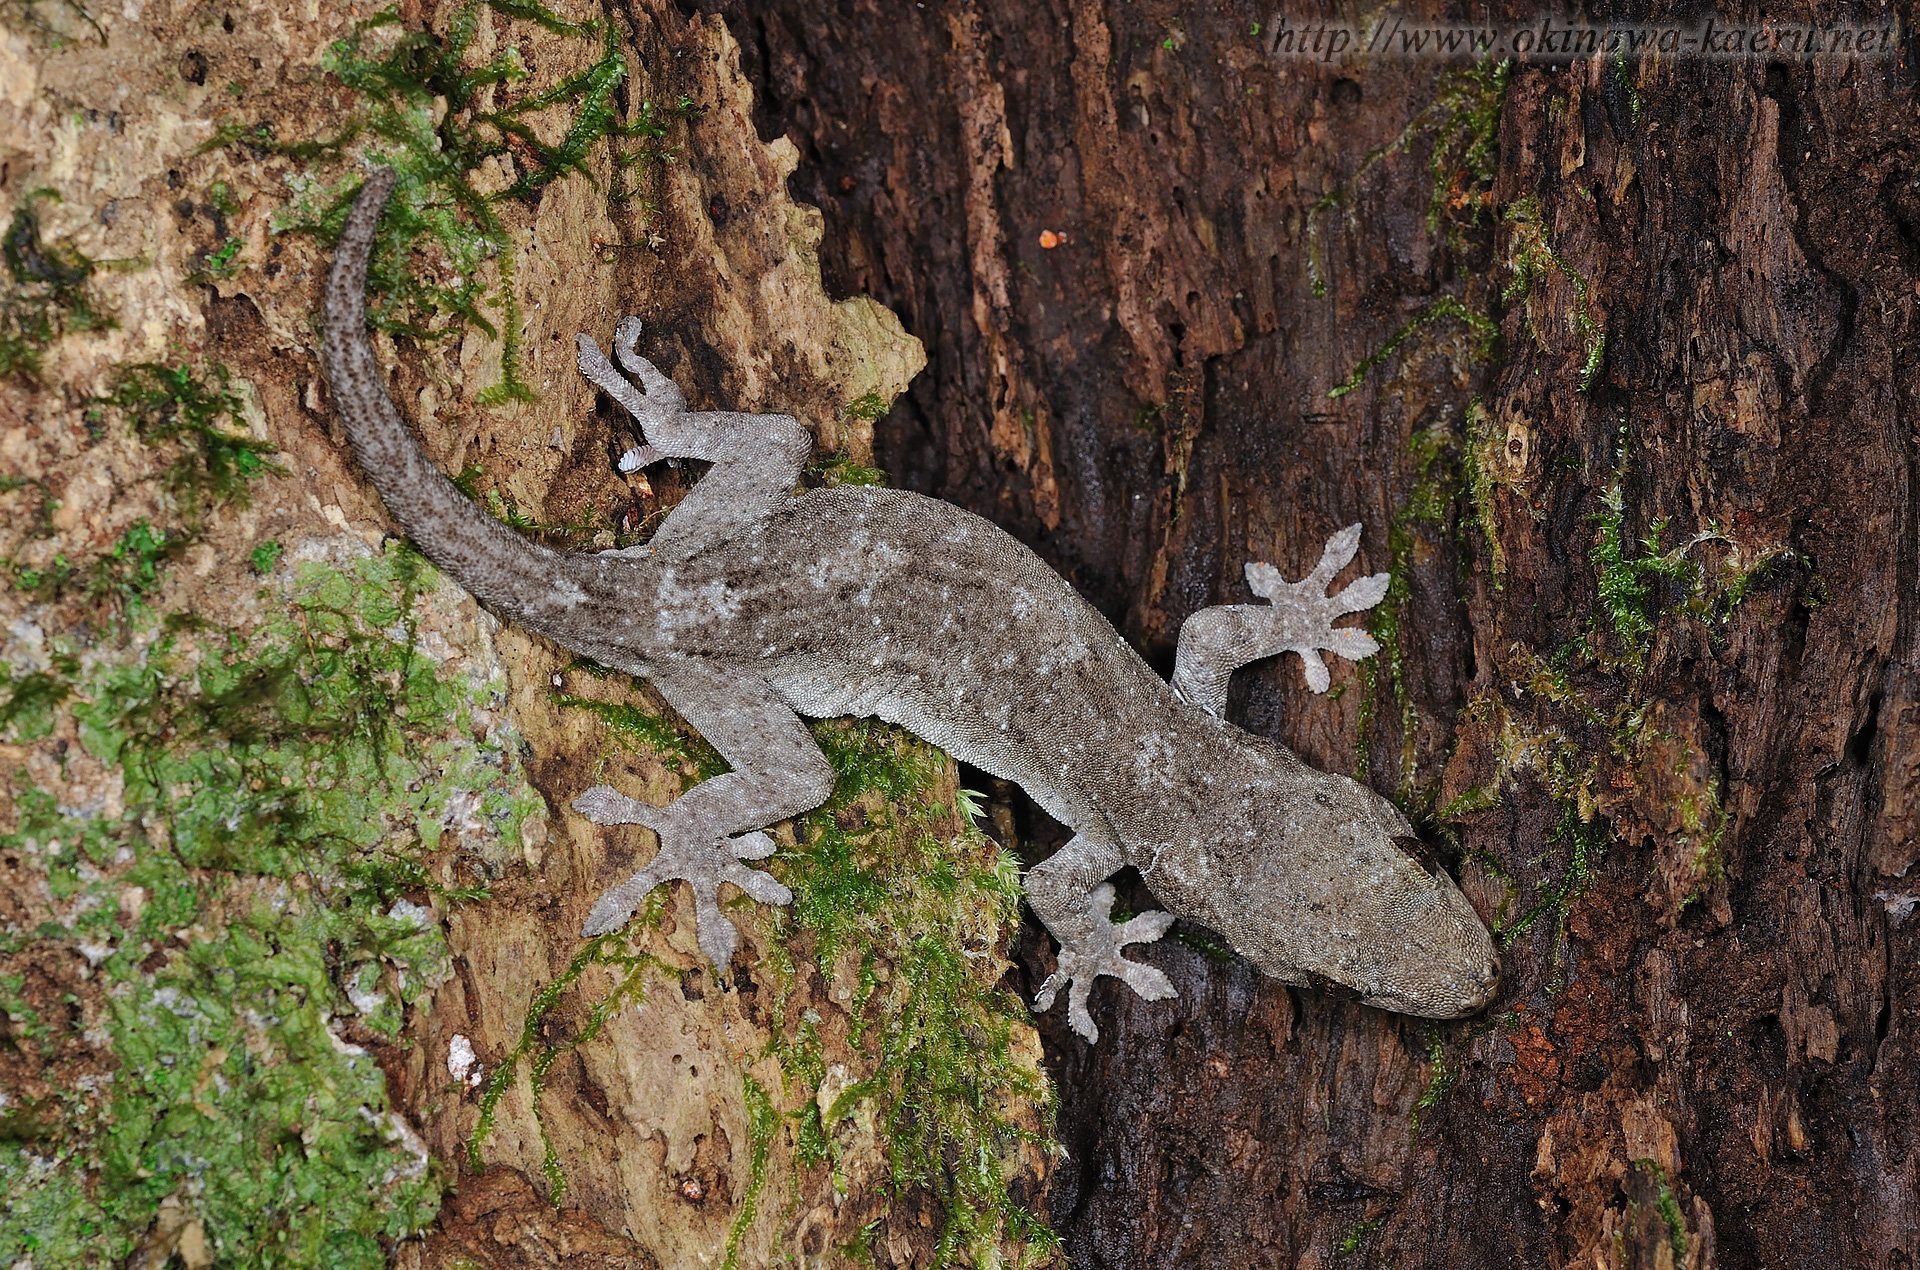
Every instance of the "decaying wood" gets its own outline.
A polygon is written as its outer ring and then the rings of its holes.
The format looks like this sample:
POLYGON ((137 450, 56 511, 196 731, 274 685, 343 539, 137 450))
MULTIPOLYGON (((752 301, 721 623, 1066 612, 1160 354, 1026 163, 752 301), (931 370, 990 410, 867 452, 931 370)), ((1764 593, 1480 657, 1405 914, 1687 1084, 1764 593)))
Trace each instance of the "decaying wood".
MULTIPOLYGON (((1515 67, 1499 119, 1491 189, 1430 228, 1432 132, 1372 160, 1441 94, 1444 66, 1281 60, 1250 30, 1269 14, 1164 5, 720 5, 747 51, 764 131, 801 148, 794 190, 826 210, 825 275, 842 293, 872 293, 920 336, 930 367, 880 429, 875 450, 899 482, 956 500, 1022 532, 1154 656, 1187 612, 1244 598, 1239 565, 1252 557, 1299 569, 1328 528, 1367 524, 1359 570, 1404 569, 1404 711, 1381 681, 1310 698, 1291 665, 1242 673, 1233 713, 1316 761, 1350 771, 1367 709, 1368 776, 1439 811, 1478 786, 1498 805, 1455 817, 1461 866, 1492 917, 1512 878, 1514 915, 1565 882, 1574 820, 1597 826, 1592 882, 1566 913, 1519 936, 1490 1024, 1430 1028, 1262 982, 1203 953, 1163 944, 1154 953, 1183 996, 1165 1006, 1111 994, 1092 1051, 1044 1023, 1071 1165, 1054 1180, 1053 1212, 1076 1265, 1332 1265, 1347 1251, 1388 1265, 1906 1265, 1917 1255, 1912 867, 1920 752, 1913 369, 1920 200, 1912 60, 1715 63, 1649 58, 1515 67), (1597 618, 1602 648, 1618 658, 1593 560, 1615 483, 1627 557, 1708 535, 1690 551, 1714 577, 1753 565, 1750 592, 1698 615, 1664 582, 1643 671, 1568 648, 1597 618), (1475 365, 1460 322, 1435 322, 1331 400, 1328 391, 1440 295, 1452 294, 1500 323, 1499 350, 1475 365), (1434 521, 1409 517, 1425 432, 1455 467, 1434 521), (1680 1242, 1649 1216, 1664 1178, 1680 1242), (1580 307, 1605 336, 1596 379, 1580 307)), ((1047 966, 1044 940, 1026 945, 1030 974, 1047 966)))

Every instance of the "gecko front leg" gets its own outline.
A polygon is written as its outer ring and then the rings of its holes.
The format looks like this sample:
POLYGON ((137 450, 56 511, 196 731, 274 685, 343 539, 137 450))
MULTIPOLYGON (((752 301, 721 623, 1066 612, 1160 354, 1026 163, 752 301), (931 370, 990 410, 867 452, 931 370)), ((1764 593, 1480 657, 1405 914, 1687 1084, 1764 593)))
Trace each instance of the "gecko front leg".
POLYGON ((1116 926, 1109 917, 1116 893, 1105 879, 1126 863, 1118 848, 1077 834, 1067 845, 1025 875, 1029 903, 1061 946, 1057 971, 1042 984, 1032 1006, 1039 1013, 1052 1007, 1059 987, 1069 985, 1068 1006, 1070 1027, 1089 1042, 1097 1042, 1099 1032, 1086 1005, 1095 979, 1102 974, 1121 978, 1146 1000, 1162 1000, 1178 995, 1170 981, 1159 968, 1126 959, 1121 953, 1125 945, 1157 941, 1174 922, 1174 914, 1163 911, 1144 912, 1116 926))
POLYGON ((1230 679, 1234 669, 1256 660, 1293 650, 1301 656, 1308 685, 1314 693, 1326 693, 1331 681, 1321 651, 1357 661, 1373 654, 1380 646, 1364 629, 1332 627, 1337 617, 1373 607, 1386 595, 1391 576, 1384 572, 1359 579, 1333 595, 1326 594, 1333 577, 1353 559, 1358 549, 1362 526, 1356 523, 1330 537, 1318 565, 1300 582, 1290 583, 1269 563, 1247 563, 1245 571, 1249 587, 1269 604, 1215 606, 1191 614, 1179 631, 1173 686, 1182 698, 1217 716, 1224 716, 1230 679))
POLYGON ((661 846, 651 863, 597 900, 582 931, 592 937, 623 925, 650 891, 663 881, 686 880, 693 888, 699 945, 717 971, 724 971, 738 945, 738 931, 719 909, 719 883, 729 882, 763 903, 791 903, 792 893, 769 874, 745 867, 740 861, 766 858, 775 848, 763 827, 819 806, 831 794, 835 774, 797 714, 761 678, 689 657, 657 664, 650 678, 671 706, 725 757, 734 770, 702 782, 665 807, 654 807, 599 785, 574 801, 574 809, 596 824, 640 824, 655 830, 661 846))

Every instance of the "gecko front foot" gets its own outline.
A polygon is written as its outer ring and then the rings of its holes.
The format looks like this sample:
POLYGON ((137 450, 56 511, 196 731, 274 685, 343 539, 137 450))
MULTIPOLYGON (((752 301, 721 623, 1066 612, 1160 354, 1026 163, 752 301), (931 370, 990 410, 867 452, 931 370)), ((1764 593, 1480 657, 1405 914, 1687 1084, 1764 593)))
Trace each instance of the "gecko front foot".
POLYGON ((575 800, 572 808, 594 823, 604 825, 638 824, 655 830, 661 846, 652 861, 627 881, 605 892, 595 903, 582 930, 588 938, 613 931, 626 922, 655 885, 676 879, 690 882, 694 893, 699 947, 718 971, 725 969, 739 943, 738 930, 719 908, 718 885, 725 880, 760 902, 785 906, 793 900, 792 892, 768 873, 747 868, 739 861, 764 859, 777 848, 769 835, 758 831, 731 838, 704 832, 670 807, 660 808, 628 797, 606 786, 596 786, 575 800))
POLYGON ((1287 582, 1277 568, 1265 563, 1247 563, 1244 572, 1251 591, 1269 602, 1264 605, 1223 605, 1203 609, 1189 616, 1179 632, 1173 686, 1181 698, 1219 717, 1225 714, 1230 678, 1235 668, 1292 650, 1300 655, 1309 688, 1316 694, 1327 692, 1331 679, 1322 652, 1358 661, 1378 651, 1379 645, 1364 629, 1333 626, 1335 619, 1373 607, 1385 597, 1392 577, 1384 572, 1364 577, 1330 595, 1326 592, 1334 577, 1357 555, 1362 527, 1356 523, 1330 536, 1319 564, 1300 582, 1287 582))
POLYGON ((1031 1007, 1037 1013, 1050 1009, 1062 984, 1069 984, 1068 1015, 1071 1028, 1089 1042, 1098 1041, 1099 1031, 1086 1007, 1094 980, 1102 974, 1121 978, 1145 1000, 1164 1000, 1179 995, 1168 978, 1159 968, 1123 958, 1121 949, 1130 944, 1158 941, 1173 923, 1175 914, 1163 911, 1146 911, 1117 926, 1108 918, 1116 896, 1112 885, 1103 883, 1086 895, 1090 919, 1084 930, 1070 933, 1062 942, 1057 971, 1042 984, 1031 1007))

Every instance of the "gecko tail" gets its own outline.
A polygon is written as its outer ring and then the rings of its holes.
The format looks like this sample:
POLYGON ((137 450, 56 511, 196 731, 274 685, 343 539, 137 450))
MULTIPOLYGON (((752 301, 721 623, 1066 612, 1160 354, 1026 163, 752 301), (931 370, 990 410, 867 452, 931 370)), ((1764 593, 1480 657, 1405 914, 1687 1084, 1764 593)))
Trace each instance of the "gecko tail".
POLYGON ((420 550, 492 611, 538 630, 551 630, 548 609, 567 558, 524 538, 483 511, 441 472, 387 393, 381 371, 367 337, 365 284, 380 213, 398 181, 394 168, 382 166, 370 174, 346 220, 335 250, 324 301, 324 365, 330 392, 362 468, 392 514, 420 550))

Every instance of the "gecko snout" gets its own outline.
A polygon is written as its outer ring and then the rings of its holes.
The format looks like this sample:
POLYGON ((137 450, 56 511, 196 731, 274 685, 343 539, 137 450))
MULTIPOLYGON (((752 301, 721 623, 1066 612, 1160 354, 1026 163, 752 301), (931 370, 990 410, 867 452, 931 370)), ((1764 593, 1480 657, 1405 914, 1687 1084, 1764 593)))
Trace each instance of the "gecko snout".
POLYGON ((1494 943, 1483 921, 1436 857, 1414 838, 1396 834, 1391 839, 1404 858, 1399 869, 1392 870, 1380 896, 1384 930, 1375 953, 1373 990, 1367 997, 1369 1003, 1410 1014, 1434 1018, 1458 1018, 1475 1013, 1491 1002, 1500 982, 1500 967, 1494 943))

